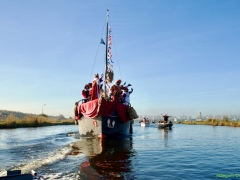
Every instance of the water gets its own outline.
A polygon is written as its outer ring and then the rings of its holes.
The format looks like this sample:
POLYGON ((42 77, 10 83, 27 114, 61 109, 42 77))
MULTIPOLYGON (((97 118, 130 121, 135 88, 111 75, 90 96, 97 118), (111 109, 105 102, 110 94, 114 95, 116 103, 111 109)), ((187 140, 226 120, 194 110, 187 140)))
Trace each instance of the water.
POLYGON ((75 135, 78 134, 76 126, 70 125, 68 126, 54 126, 35 128, 23 128, 4 130, 0 130, 0 176, 6 175, 6 170, 21 169, 23 173, 29 173, 32 169, 36 170, 37 169, 43 173, 41 174, 46 174, 47 171, 44 171, 44 168, 49 167, 60 162, 65 160, 69 153, 72 151, 71 144, 76 141, 75 135))
POLYGON ((141 127, 138 123, 134 123, 134 132, 131 138, 126 138, 122 140, 114 140, 100 141, 99 139, 83 138, 79 138, 77 126, 73 125, 65 126, 56 126, 36 128, 26 128, 7 130, 0 130, 0 176, 3 176, 7 170, 14 169, 20 169, 25 173, 29 173, 31 169, 35 170, 47 179, 67 179, 71 180, 80 179, 143 179, 218 179, 224 177, 230 179, 240 179, 240 139, 240 128, 226 127, 218 127, 194 125, 183 125, 177 124, 173 126, 172 130, 159 129, 153 124, 149 127, 141 127))

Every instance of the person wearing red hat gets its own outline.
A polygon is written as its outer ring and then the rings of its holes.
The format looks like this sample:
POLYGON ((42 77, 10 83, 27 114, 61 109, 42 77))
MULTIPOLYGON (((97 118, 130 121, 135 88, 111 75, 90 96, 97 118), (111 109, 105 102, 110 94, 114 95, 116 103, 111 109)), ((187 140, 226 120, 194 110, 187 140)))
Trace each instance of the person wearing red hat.
POLYGON ((120 102, 122 101, 122 97, 123 93, 122 95, 122 90, 126 89, 127 88, 132 85, 130 84, 129 84, 126 86, 125 87, 126 81, 122 86, 121 83, 122 82, 121 79, 118 79, 115 83, 110 89, 111 94, 110 94, 113 102, 114 101, 120 102))
POLYGON ((102 74, 100 79, 98 74, 95 74, 95 77, 92 83, 91 98, 91 100, 98 99, 100 96, 100 91, 102 86, 101 85, 102 80, 103 82, 102 78, 103 80, 103 74, 102 74))
POLYGON ((110 94, 112 101, 115 101, 120 102, 121 100, 121 96, 122 90, 121 92, 121 87, 120 83, 121 85, 121 80, 119 79, 111 86, 110 91, 111 93, 110 94))
POLYGON ((119 79, 114 83, 119 86, 120 86, 121 82, 121 80, 119 79))

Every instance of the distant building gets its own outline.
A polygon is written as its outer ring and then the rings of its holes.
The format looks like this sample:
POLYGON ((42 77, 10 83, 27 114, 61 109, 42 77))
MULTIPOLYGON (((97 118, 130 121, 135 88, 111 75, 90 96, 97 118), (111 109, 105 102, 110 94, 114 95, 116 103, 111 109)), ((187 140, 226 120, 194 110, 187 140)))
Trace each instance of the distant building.
POLYGON ((197 119, 201 120, 202 118, 202 116, 201 112, 198 112, 197 119))
POLYGON ((2 112, 0 112, 0 119, 4 120, 9 114, 2 112))

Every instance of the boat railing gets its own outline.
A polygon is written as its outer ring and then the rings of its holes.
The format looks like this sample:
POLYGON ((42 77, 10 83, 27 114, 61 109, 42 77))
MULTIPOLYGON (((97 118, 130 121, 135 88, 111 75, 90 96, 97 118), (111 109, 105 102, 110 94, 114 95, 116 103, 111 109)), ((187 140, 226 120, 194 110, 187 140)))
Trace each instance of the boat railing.
MULTIPOLYGON (((80 103, 81 101, 81 104, 85 103, 89 101, 89 98, 84 98, 82 99, 81 99, 77 102, 80 103)), ((131 106, 130 102, 126 101, 122 102, 120 102, 126 105, 131 107, 131 106)))
POLYGON ((122 103, 128 106, 132 106, 131 105, 128 101, 125 101, 122 103))
POLYGON ((89 98, 86 98, 79 100, 78 103, 81 102, 81 103, 85 103, 89 101, 89 98))

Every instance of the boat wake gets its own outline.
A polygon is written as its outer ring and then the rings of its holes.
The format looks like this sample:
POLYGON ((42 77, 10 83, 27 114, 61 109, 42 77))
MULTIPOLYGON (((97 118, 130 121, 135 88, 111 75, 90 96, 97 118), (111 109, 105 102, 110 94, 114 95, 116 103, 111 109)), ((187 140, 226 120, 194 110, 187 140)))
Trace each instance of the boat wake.
POLYGON ((45 166, 53 164, 64 159, 71 153, 73 149, 72 148, 73 143, 70 143, 69 145, 58 150, 53 154, 49 155, 49 156, 43 159, 37 159, 32 161, 27 164, 23 164, 13 167, 9 169, 1 169, 0 172, 0 176, 6 176, 8 170, 21 170, 23 174, 32 172, 31 171, 31 170, 35 170, 43 166, 45 166))

